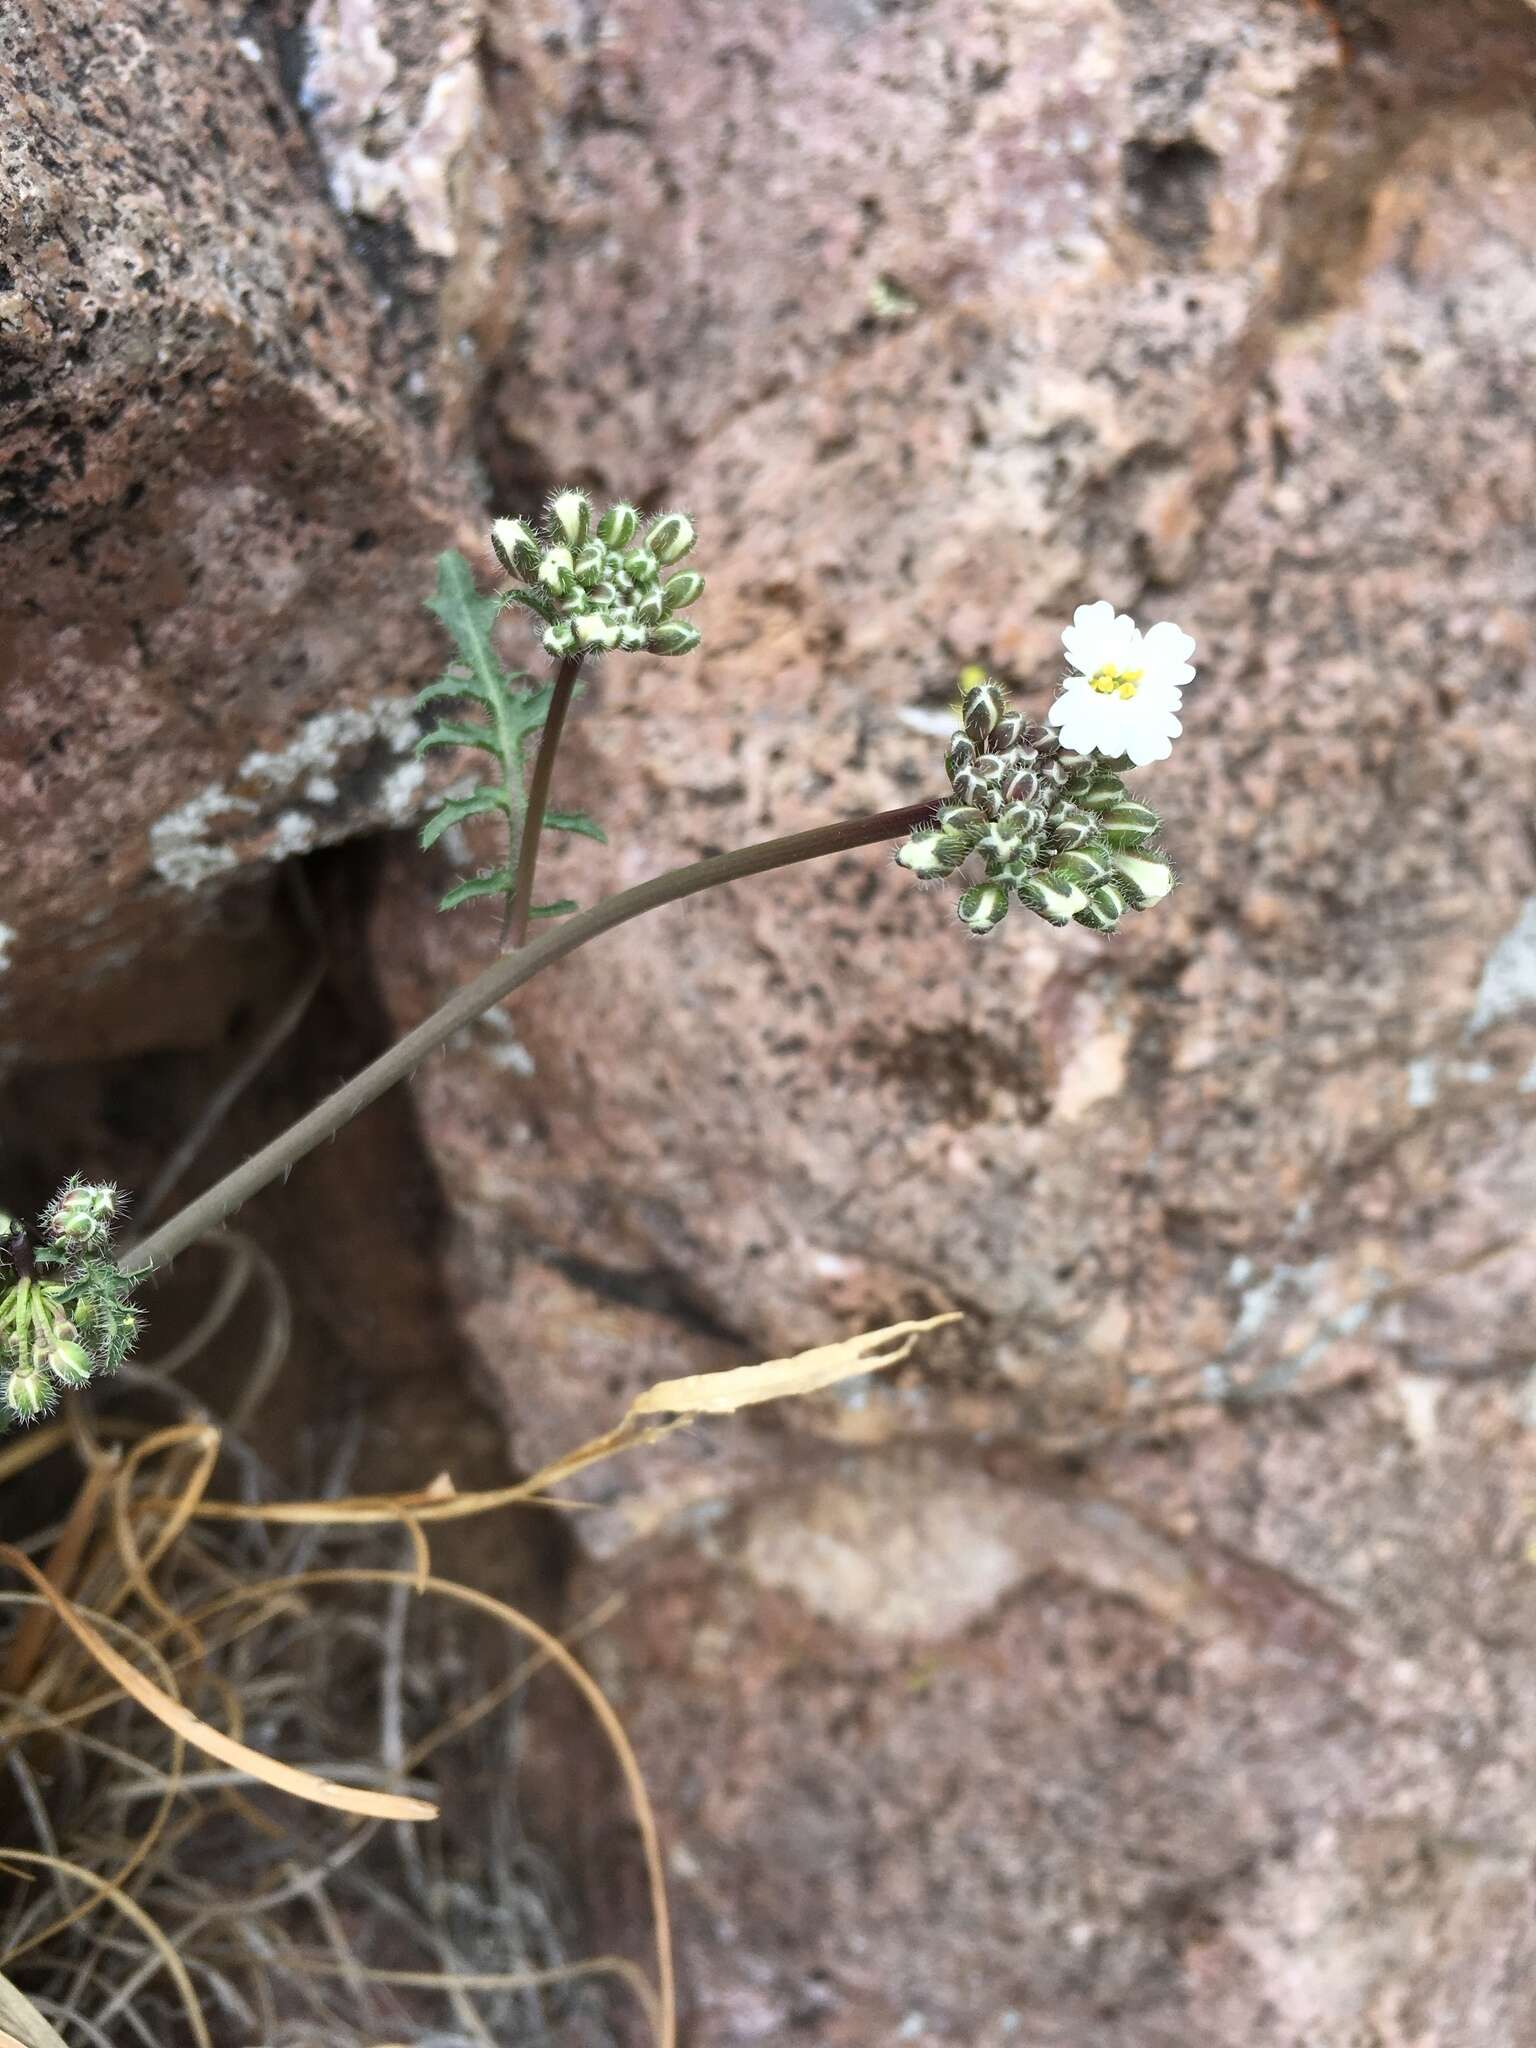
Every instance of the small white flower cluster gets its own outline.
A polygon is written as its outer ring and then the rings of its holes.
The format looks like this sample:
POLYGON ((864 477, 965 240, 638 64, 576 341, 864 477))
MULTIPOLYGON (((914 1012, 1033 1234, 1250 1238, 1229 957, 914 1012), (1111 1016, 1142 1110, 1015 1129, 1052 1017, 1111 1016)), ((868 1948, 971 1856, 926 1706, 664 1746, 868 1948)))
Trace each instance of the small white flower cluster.
POLYGON ((1061 636, 1072 670, 1046 717, 1059 728, 1062 745, 1074 752, 1126 759, 1140 767, 1169 757, 1173 739, 1181 735, 1182 690, 1193 678, 1194 639, 1171 622, 1159 622, 1142 634, 1130 616, 1116 613, 1112 604, 1103 600, 1076 608, 1072 623, 1061 636))

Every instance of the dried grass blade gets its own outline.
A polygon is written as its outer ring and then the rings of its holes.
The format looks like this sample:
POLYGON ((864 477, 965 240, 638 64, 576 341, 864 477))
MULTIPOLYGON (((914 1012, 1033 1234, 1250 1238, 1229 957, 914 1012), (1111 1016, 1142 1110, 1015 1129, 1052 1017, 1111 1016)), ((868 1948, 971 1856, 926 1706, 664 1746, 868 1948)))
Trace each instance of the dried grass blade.
POLYGON ((277 1789, 306 1801, 356 1815, 399 1820, 436 1819, 437 1806, 414 1798, 342 1786, 249 1748, 201 1720, 146 1678, 107 1642, 73 1605, 56 1592, 33 1563, 11 1545, 0 1543, 0 1559, 10 1564, 45 1598, 79 1643, 131 1698, 194 1747, 277 1789))

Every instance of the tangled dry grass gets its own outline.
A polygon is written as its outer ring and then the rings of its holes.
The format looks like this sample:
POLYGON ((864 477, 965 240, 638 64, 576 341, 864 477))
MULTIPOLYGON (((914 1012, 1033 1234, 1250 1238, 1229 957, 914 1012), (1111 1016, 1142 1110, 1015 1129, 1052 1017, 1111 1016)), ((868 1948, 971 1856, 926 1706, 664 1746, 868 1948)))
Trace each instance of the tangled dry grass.
POLYGON ((593 1462, 648 1443, 692 1417, 820 1388, 904 1357, 922 1325, 907 1325, 790 1359, 651 1389, 613 1431, 514 1487, 468 1496, 440 1475, 412 1494, 365 1498, 347 1492, 353 1446, 341 1445, 311 1500, 283 1500, 243 1433, 287 1349, 282 1283, 255 1247, 230 1235, 226 1278, 197 1328, 164 1359, 128 1370, 109 1395, 0 1447, 0 1550, 10 1583, 0 1589, 0 1993, 23 1994, 29 2006, 0 2005, 0 2032, 28 2048, 262 2044, 262 2048, 612 2047, 639 2014, 660 2048, 675 2048, 675 2000, 663 1860, 644 1780, 621 1723, 575 1652, 603 1610, 558 1639, 504 1600, 433 1573, 430 1532, 439 1521, 559 1503, 561 1482, 593 1462), (577 1922, 554 1861, 530 1841, 517 1807, 517 1763, 527 1680, 550 1666, 581 1694, 620 1766, 641 1837, 656 1941, 650 1973, 626 1958, 574 1956, 577 1922), (236 1410, 216 1423, 179 1384, 183 1367, 217 1341, 236 1299, 259 1284, 269 1300, 260 1354, 236 1410), (451 1748, 466 1811, 437 1818, 433 1777, 451 1748))

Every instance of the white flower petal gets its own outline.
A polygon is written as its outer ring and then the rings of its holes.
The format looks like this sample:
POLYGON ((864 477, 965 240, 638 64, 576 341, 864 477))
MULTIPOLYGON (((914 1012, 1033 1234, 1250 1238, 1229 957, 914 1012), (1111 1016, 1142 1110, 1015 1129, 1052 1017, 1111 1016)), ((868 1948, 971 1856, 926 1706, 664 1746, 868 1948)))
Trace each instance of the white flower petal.
POLYGON ((1133 666, 1139 642, 1133 620, 1127 615, 1116 615, 1113 606, 1105 601, 1077 608, 1073 624, 1062 633, 1062 643, 1073 666, 1082 674, 1089 675, 1106 666, 1122 667, 1133 666))
POLYGON ((1184 664, 1189 662, 1195 650, 1195 639, 1171 622, 1162 621, 1147 629, 1143 637, 1145 650, 1149 656, 1161 662, 1184 664))

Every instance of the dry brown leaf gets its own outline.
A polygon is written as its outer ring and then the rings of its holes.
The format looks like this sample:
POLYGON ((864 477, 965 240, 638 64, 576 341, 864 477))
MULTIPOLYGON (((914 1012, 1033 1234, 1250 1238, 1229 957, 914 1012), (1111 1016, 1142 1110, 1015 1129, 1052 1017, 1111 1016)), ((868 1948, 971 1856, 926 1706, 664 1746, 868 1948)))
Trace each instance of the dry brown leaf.
POLYGON ((37 1567, 12 1545, 0 1544, 0 1558, 24 1576, 86 1650, 130 1697, 195 1748, 279 1790, 312 1803, 362 1816, 413 1821, 435 1819, 439 1810, 428 1802, 405 1796, 343 1786, 260 1753, 201 1720, 146 1677, 108 1643, 73 1604, 57 1593, 37 1567))
POLYGON ((897 1364, 909 1356, 917 1335, 960 1319, 958 1310, 919 1321, 905 1322, 840 1342, 814 1348, 788 1358, 708 1374, 694 1375, 658 1383, 635 1398, 626 1419, 662 1414, 687 1416, 734 1413, 747 1406, 814 1393, 854 1377, 897 1364))
POLYGON ((371 1524, 408 1520, 422 1524, 470 1517, 513 1505, 568 1505, 539 1498, 564 1481, 613 1455, 655 1442, 699 1414, 728 1414, 751 1405, 810 1393, 904 1361, 918 1335, 962 1318, 954 1310, 922 1320, 908 1321, 778 1360, 658 1383, 638 1396, 618 1426, 575 1449, 515 1485, 487 1492, 456 1493, 441 1474, 428 1488, 400 1494, 263 1505, 229 1501, 203 1501, 194 1518, 324 1526, 371 1524))

